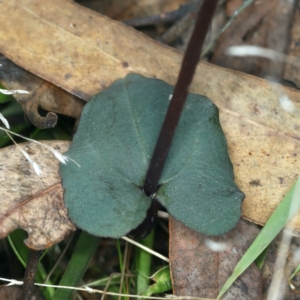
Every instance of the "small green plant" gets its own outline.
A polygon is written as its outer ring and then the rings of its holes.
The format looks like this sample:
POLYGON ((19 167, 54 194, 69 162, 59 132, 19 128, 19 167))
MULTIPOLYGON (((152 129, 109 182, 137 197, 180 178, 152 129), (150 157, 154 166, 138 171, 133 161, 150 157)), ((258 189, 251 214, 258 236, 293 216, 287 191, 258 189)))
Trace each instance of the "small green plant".
POLYGON ((154 294, 157 294, 165 292, 172 290, 172 285, 169 266, 165 266, 159 270, 150 277, 155 283, 149 286, 146 291, 145 291, 141 294, 145 296, 150 296, 154 294))
POLYGON ((115 81, 110 87, 91 99, 84 108, 79 126, 71 146, 66 155, 76 161, 82 167, 78 168, 75 164, 61 165, 60 169, 64 191, 64 200, 70 219, 80 228, 94 235, 117 238, 122 237, 142 223, 153 199, 159 201, 171 215, 191 228, 208 235, 220 235, 232 229, 240 218, 240 208, 244 195, 235 184, 233 178, 233 169, 227 151, 227 144, 219 120, 217 107, 206 97, 189 93, 173 142, 171 150, 159 183, 159 187, 154 195, 147 196, 143 190, 144 181, 151 157, 169 102, 169 98, 173 91, 173 87, 159 79, 151 79, 135 74, 130 74, 124 79, 115 81))

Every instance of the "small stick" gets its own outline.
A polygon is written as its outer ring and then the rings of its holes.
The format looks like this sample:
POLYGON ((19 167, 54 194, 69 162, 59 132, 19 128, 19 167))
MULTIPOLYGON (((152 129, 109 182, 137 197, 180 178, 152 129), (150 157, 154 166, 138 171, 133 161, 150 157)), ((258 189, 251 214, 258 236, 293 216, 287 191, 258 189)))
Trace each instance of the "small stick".
POLYGON ((161 37, 157 39, 160 42, 165 44, 169 44, 176 40, 177 38, 181 36, 182 32, 188 28, 195 19, 198 11, 203 1, 204 0, 198 0, 194 5, 193 9, 192 9, 186 13, 183 17, 164 33, 161 37))
POLYGON ((179 9, 172 11, 155 15, 148 16, 140 18, 136 18, 123 21, 126 25, 134 27, 138 27, 145 26, 154 25, 164 23, 169 23, 177 21, 177 20, 182 18, 185 14, 195 9, 195 3, 187 3, 189 4, 180 5, 179 9))
POLYGON ((191 38, 184 56, 177 82, 175 86, 173 94, 159 135, 150 163, 143 188, 146 195, 154 197, 156 192, 157 188, 167 157, 169 150, 171 146, 176 127, 179 121, 185 102, 188 93, 188 89, 192 81, 198 61, 199 61, 203 44, 211 22, 215 10, 217 6, 218 0, 204 0, 203 4, 197 15, 196 23, 191 38))
POLYGON ((32 250, 30 249, 25 273, 24 278, 24 283, 22 289, 22 296, 19 300, 31 300, 34 292, 34 286, 36 275, 37 268, 42 251, 38 251, 32 250))

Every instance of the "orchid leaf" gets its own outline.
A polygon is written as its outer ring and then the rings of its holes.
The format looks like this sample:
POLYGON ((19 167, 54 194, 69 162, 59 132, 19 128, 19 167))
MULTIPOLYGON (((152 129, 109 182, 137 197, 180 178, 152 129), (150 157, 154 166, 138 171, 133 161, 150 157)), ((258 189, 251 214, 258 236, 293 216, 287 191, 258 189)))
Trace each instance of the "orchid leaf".
MULTIPOLYGON (((71 163, 60 167, 64 191, 64 199, 70 219, 80 228, 96 236, 121 237, 142 223, 153 198, 144 195, 142 188, 151 157, 174 87, 160 80, 147 78, 136 74, 130 74, 126 78, 115 81, 110 87, 93 97, 84 108, 78 129, 71 146, 66 155, 75 160, 81 167, 71 163)), ((244 196, 234 182, 232 165, 228 156, 226 140, 219 122, 218 108, 206 97, 189 93, 173 142, 155 197, 160 202, 164 205, 171 215, 193 229, 208 235, 220 235, 233 228, 240 218, 240 206, 244 196)))

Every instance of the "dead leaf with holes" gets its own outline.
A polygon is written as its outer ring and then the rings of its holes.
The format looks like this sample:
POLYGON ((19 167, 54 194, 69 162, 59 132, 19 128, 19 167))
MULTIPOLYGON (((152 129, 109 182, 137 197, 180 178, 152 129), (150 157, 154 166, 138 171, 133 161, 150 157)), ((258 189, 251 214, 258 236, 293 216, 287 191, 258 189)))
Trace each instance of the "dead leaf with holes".
MULTIPOLYGON (((174 85, 177 78, 182 56, 178 51, 160 44, 127 26, 110 19, 70 1, 22 0, 0 0, 0 7, 0 51, 19 65, 39 76, 86 100, 110 85, 113 81, 133 72, 149 77, 156 77, 174 85)), ((300 124, 300 91, 271 84, 265 80, 231 70, 224 69, 208 63, 200 62, 189 92, 203 94, 209 98, 219 107, 221 123, 228 142, 229 153, 234 166, 236 181, 241 190, 247 195, 242 207, 244 218, 263 225, 297 178, 300 168, 299 152, 300 148, 300 138, 299 134, 300 124), (294 103, 295 109, 293 113, 286 112, 280 105, 280 101, 286 96, 294 103)), ((300 217, 298 216, 295 229, 300 232, 300 217)))
MULTIPOLYGON (((42 173, 39 178, 16 145, 0 149, 0 187, 2 196, 0 200, 0 238, 4 238, 12 231, 18 228, 26 230, 28 234, 28 238, 24 243, 30 248, 38 250, 47 248, 58 242, 75 230, 74 224, 68 219, 66 210, 63 201, 63 191, 60 176, 58 170, 59 166, 59 162, 50 151, 41 146, 34 143, 24 143, 19 146, 27 152, 34 161, 37 162, 42 169, 42 173)), ((65 152, 69 146, 69 142, 61 141, 46 141, 45 144, 60 152, 65 152)))

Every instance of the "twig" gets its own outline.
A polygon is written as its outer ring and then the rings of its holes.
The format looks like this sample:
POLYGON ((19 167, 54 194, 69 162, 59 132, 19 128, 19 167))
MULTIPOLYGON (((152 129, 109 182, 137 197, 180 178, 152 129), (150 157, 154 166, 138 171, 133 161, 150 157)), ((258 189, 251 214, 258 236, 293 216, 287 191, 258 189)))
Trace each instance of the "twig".
POLYGON ((33 295, 34 289, 35 280, 37 268, 42 251, 38 251, 32 250, 30 249, 25 273, 24 278, 24 283, 22 289, 22 296, 20 300, 31 300, 33 295))
POLYGON ((123 23, 130 26, 135 27, 154 25, 162 23, 168 23, 175 22, 189 12, 195 9, 195 3, 187 3, 189 4, 180 5, 179 9, 172 11, 155 15, 148 16, 140 18, 137 18, 126 20, 123 23))
POLYGON ((196 23, 191 38, 184 56, 180 72, 178 78, 162 127, 153 153, 147 173, 144 186, 144 192, 149 196, 153 197, 157 189, 158 183, 162 173, 168 153, 172 143, 173 137, 183 109, 188 92, 188 89, 192 81, 198 61, 199 61, 202 48, 211 21, 215 10, 217 6, 218 0, 205 0, 197 15, 196 23))
POLYGON ((189 11, 176 23, 170 28, 157 40, 161 42, 161 43, 168 44, 172 43, 174 41, 180 36, 181 36, 182 32, 187 29, 194 20, 196 18, 196 14, 200 7, 203 1, 204 0, 197 0, 194 4, 194 8, 189 11))
POLYGON ((201 56, 202 57, 207 54, 214 45, 217 40, 225 30, 229 27, 239 14, 251 4, 252 4, 254 0, 245 0, 241 6, 237 9, 219 33, 215 38, 206 48, 202 53, 201 56))

